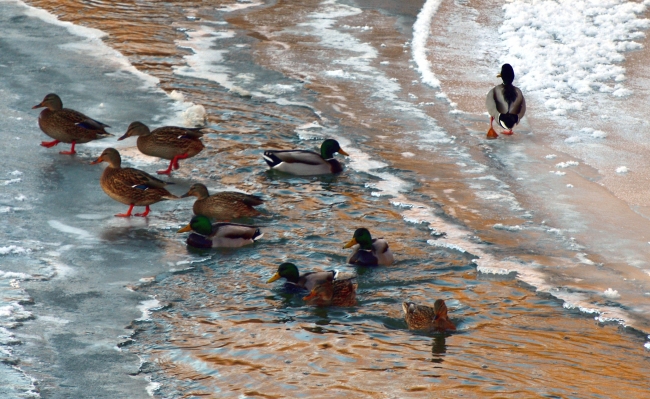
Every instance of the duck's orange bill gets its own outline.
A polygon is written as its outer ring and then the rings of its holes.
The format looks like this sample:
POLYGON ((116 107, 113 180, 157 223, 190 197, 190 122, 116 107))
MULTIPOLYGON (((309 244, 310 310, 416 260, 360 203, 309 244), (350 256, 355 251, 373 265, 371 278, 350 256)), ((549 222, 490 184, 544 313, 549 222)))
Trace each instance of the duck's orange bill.
POLYGON ((43 103, 42 102, 32 107, 32 109, 36 109, 39 108, 44 107, 43 103))
POLYGON ((303 300, 310 300, 316 297, 317 296, 316 291, 317 290, 312 290, 309 295, 308 295, 304 297, 303 296, 303 300))
POLYGON ((101 156, 96 160, 89 163, 92 165, 93 165, 103 162, 103 160, 101 156))
POLYGON ((280 274, 277 272, 266 282, 269 283, 273 282, 281 278, 280 274))
POLYGON ((349 156, 349 154, 342 149, 339 148, 338 153, 345 156, 349 156))
POLYGON ((345 244, 343 248, 348 248, 352 247, 352 246, 357 244, 356 238, 352 238, 352 240, 351 240, 346 244, 345 244))
POLYGON ((191 226, 189 225, 191 224, 189 224, 184 227, 178 230, 177 233, 179 233, 188 232, 192 230, 191 226))
POLYGON ((500 73, 496 75, 496 77, 501 78, 501 73, 500 73))

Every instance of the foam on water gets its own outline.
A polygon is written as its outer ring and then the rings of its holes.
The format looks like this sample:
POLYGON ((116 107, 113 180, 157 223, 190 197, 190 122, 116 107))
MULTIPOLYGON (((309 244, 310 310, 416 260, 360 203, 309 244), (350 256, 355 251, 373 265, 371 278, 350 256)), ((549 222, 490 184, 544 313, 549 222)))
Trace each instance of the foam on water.
POLYGON ((430 36, 430 31, 433 19, 442 1, 443 0, 427 0, 421 10, 413 27, 413 33, 412 46, 413 58, 422 77, 423 82, 436 89, 440 89, 440 82, 435 76, 432 70, 431 64, 427 56, 427 42, 430 36))
POLYGON ((189 49, 194 53, 183 57, 188 65, 174 67, 174 74, 213 81, 217 83, 232 92, 244 96, 250 96, 250 92, 234 84, 231 78, 233 71, 228 67, 223 64, 224 60, 224 54, 228 53, 228 50, 220 49, 215 49, 215 42, 221 40, 235 37, 236 33, 232 30, 219 30, 207 25, 201 25, 200 27, 185 32, 187 39, 176 43, 180 47, 189 49))

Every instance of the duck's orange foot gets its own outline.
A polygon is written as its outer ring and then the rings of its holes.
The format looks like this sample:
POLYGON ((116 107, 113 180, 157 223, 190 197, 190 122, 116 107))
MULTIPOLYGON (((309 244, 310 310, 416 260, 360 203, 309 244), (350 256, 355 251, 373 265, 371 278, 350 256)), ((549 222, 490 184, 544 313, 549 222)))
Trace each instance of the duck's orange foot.
POLYGON ((55 146, 61 142, 58 140, 53 140, 55 141, 48 142, 42 141, 40 145, 45 147, 50 148, 54 146, 55 146))
POLYGON ((148 205, 147 205, 145 209, 145 212, 140 213, 136 213, 135 216, 141 217, 145 217, 150 213, 150 209, 148 205))
POLYGON ((59 152, 60 154, 67 155, 72 155, 76 154, 75 147, 76 143, 77 142, 73 141, 71 147, 72 148, 68 151, 63 151, 59 152))
POLYGON ((496 131, 492 128, 491 127, 487 133, 486 139, 497 139, 498 137, 498 133, 497 135, 496 131))
POLYGON ((132 211, 134 207, 134 204, 131 204, 127 212, 128 213, 117 214, 114 216, 119 217, 131 217, 132 215, 132 211))
POLYGON ((505 130, 507 131, 503 131, 502 134, 507 135, 513 135, 513 131, 511 130, 505 130))

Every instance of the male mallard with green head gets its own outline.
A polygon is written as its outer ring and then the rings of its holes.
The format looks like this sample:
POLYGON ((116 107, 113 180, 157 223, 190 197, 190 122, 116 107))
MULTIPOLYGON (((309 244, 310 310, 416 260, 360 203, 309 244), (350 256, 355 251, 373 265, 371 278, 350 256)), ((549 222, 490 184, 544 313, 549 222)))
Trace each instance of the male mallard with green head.
POLYGON ((456 330, 455 325, 448 319, 446 303, 441 298, 435 301, 433 308, 423 305, 419 305, 412 302, 403 302, 402 307, 405 314, 405 320, 409 328, 415 330, 443 331, 448 330, 456 330))
POLYGON ((343 248, 353 247, 354 251, 348 260, 349 264, 364 266, 389 265, 393 263, 394 259, 393 255, 387 243, 383 238, 373 239, 369 231, 365 228, 360 228, 354 231, 353 238, 343 248))
POLYGON ((513 135, 512 128, 520 122, 524 115, 526 110, 526 105, 524 97, 520 89, 512 84, 515 77, 514 70, 510 64, 504 64, 501 69, 501 73, 496 76, 502 78, 503 83, 492 88, 488 93, 486 99, 486 105, 490 118, 490 128, 487 134, 487 139, 496 139, 498 136, 492 125, 495 119, 502 128, 506 129, 502 134, 509 135, 513 135))
POLYGON ((266 282, 270 283, 284 277, 287 281, 284 286, 286 291, 293 292, 305 290, 310 291, 317 285, 336 278, 337 272, 333 270, 320 272, 311 272, 300 274, 296 265, 292 263, 283 263, 278 267, 278 271, 266 282))
POLYGON ((231 223, 225 223, 221 222, 212 224, 210 220, 206 216, 199 215, 192 218, 189 224, 179 230, 178 233, 193 231, 199 234, 190 234, 187 240, 187 244, 193 247, 200 248, 235 248, 247 245, 252 244, 263 236, 258 226, 254 226, 231 223))
POLYGON ((244 193, 228 191, 220 192, 210 195, 206 186, 198 183, 192 185, 187 193, 180 197, 185 198, 192 196, 198 197, 193 206, 193 211, 195 215, 202 215, 215 220, 228 220, 241 218, 258 216, 260 212, 252 207, 261 205, 265 202, 260 197, 244 193))
POLYGON ((309 294, 303 298, 308 304, 318 306, 332 306, 347 307, 356 305, 356 290, 358 286, 356 278, 336 279, 329 277, 325 281, 317 283, 309 294))
POLYGON ((40 145, 45 147, 50 148, 61 142, 72 144, 70 151, 61 151, 60 154, 71 155, 76 154, 75 145, 100 139, 112 135, 103 129, 110 126, 90 118, 79 112, 71 109, 63 108, 61 98, 53 92, 46 95, 42 102, 32 107, 32 109, 46 107, 40 114, 38 120, 39 126, 44 133, 55 140, 48 142, 43 141, 40 145))
POLYGON ((143 123, 137 121, 130 124, 125 134, 118 139, 119 140, 138 135, 137 144, 139 151, 146 155, 157 157, 170 160, 170 166, 165 170, 156 171, 159 174, 165 174, 170 175, 173 169, 179 169, 179 160, 193 157, 203 150, 204 146, 200 139, 202 136, 201 128, 189 128, 170 126, 160 127, 152 131, 143 123))
POLYGON ((158 179, 138 169, 121 167, 121 158, 119 152, 113 148, 107 148, 102 153, 99 158, 90 164, 97 164, 106 161, 109 165, 105 168, 100 180, 100 184, 102 188, 108 196, 119 202, 129 205, 130 207, 127 213, 114 215, 120 217, 131 217, 134 206, 146 206, 145 212, 136 214, 134 216, 146 217, 150 211, 149 205, 165 200, 179 198, 169 192, 164 188, 168 183, 158 179))
POLYGON ((268 150, 264 152, 263 157, 266 162, 271 169, 290 174, 302 176, 330 174, 340 173, 343 169, 339 161, 333 158, 335 152, 347 156, 348 154, 340 148, 339 144, 336 140, 330 139, 326 139, 322 144, 320 148, 320 154, 312 151, 304 150, 268 150))

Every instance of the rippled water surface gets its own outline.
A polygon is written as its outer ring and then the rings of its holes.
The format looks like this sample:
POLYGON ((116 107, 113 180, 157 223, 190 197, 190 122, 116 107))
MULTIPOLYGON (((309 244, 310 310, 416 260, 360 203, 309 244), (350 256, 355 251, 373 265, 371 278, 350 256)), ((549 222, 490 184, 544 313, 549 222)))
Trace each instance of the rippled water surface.
MULTIPOLYGON (((14 308, 2 322, 0 344, 6 349, 6 374, 14 396, 71 397, 259 397, 374 398, 485 397, 640 398, 650 395, 648 353, 646 349, 648 276, 635 246, 630 246, 629 264, 610 257, 587 239, 588 232, 554 227, 564 222, 544 200, 567 183, 548 182, 548 168, 569 158, 548 159, 543 136, 551 122, 535 120, 535 99, 529 101, 532 117, 510 141, 484 142, 485 117, 477 104, 494 80, 483 75, 500 64, 487 55, 474 73, 462 50, 475 42, 469 29, 450 43, 449 33, 465 25, 464 16, 483 11, 482 28, 499 22, 499 2, 481 1, 469 12, 465 1, 443 1, 432 26, 432 67, 448 94, 423 84, 412 54, 413 27, 425 1, 172 1, 166 2, 32 1, 28 3, 59 18, 8 1, 0 3, 13 16, 3 23, 26 24, 8 39, 29 64, 18 84, 1 86, 9 94, 0 104, 11 124, 7 132, 23 131, 3 178, 24 180, 4 185, 0 205, 7 244, 1 244, 0 290, 14 308), (78 147, 79 156, 65 157, 37 145, 44 137, 30 108, 51 90, 61 94, 65 104, 108 123, 118 138, 135 119, 153 126, 196 123, 196 104, 207 109, 206 151, 181 163, 170 190, 180 195, 194 182, 206 183, 210 190, 237 189, 264 197, 263 215, 251 221, 262 226, 264 238, 242 249, 205 251, 186 248, 183 235, 174 232, 191 218, 191 200, 155 204, 148 219, 118 220, 111 216, 126 209, 105 196, 97 184, 102 168, 86 165, 108 146, 119 148, 125 164, 153 172, 167 162, 140 155, 130 140, 118 143, 113 138, 78 147), (280 290, 282 283, 265 283, 285 260, 295 263, 301 271, 338 269, 358 273, 357 305, 349 308, 314 308, 280 290), (268 172, 261 156, 263 149, 317 148, 324 137, 336 137, 350 157, 342 160, 347 168, 340 176, 298 178, 268 172), (359 226, 388 241, 397 261, 389 267, 353 268, 345 264, 349 251, 342 248, 359 226), (400 304, 406 300, 431 305, 438 298, 445 299, 457 332, 429 334, 408 331, 400 304), (49 238, 34 237, 27 220, 42 220, 49 238), (618 289, 619 298, 601 295, 609 286, 618 289), (102 31, 78 31, 78 25, 102 31)), ((580 181, 597 180, 599 173, 582 165, 580 181)))

